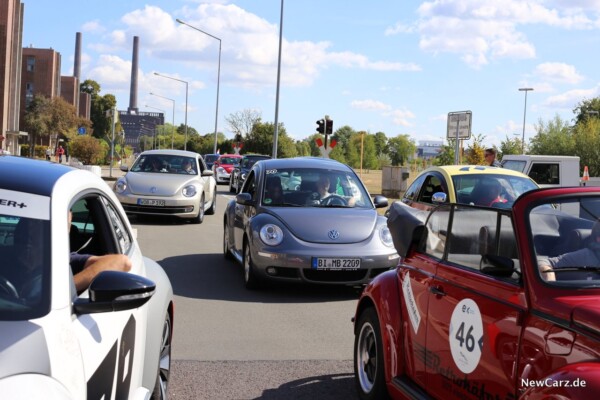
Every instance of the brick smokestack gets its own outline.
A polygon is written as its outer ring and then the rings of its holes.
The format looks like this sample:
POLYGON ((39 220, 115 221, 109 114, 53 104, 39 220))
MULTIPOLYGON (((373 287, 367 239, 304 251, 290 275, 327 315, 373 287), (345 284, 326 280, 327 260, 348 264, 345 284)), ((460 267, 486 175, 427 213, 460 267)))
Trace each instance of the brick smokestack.
POLYGON ((74 62, 74 72, 73 74, 79 81, 81 77, 81 32, 77 32, 76 35, 75 51, 74 62))
POLYGON ((139 42, 139 37, 134 35, 133 42, 132 69, 131 75, 130 92, 130 101, 128 110, 128 114, 138 114, 137 101, 138 79, 138 68, 139 60, 138 62, 139 42))

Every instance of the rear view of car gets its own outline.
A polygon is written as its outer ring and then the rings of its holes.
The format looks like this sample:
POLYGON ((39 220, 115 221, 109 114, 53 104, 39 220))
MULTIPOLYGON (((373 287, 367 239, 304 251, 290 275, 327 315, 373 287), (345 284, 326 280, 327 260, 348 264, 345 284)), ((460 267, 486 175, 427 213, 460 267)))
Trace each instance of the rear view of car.
POLYGON ((223 154, 215 161, 212 168, 213 170, 215 179, 217 183, 229 183, 231 173, 234 167, 236 167, 241 162, 242 156, 234 154, 223 154))

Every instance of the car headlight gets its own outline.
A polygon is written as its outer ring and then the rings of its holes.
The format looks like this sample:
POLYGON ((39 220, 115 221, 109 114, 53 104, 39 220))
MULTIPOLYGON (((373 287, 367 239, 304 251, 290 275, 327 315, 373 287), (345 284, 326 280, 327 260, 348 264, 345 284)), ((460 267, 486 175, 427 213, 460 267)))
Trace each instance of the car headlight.
POLYGON ((127 188, 127 181, 124 179, 118 179, 115 183, 113 189, 118 193, 123 193, 127 188))
POLYGON ((183 196, 188 197, 192 197, 196 195, 197 191, 196 187, 193 185, 188 185, 183 188, 182 191, 183 196))
POLYGON ((283 238, 283 232, 280 227, 274 224, 266 224, 261 228, 260 233, 260 237, 262 241, 266 244, 270 246, 274 246, 278 245, 282 242, 283 238))
POLYGON ((393 242, 390 230, 387 226, 383 225, 379 230, 379 234, 380 238, 384 245, 391 247, 393 246, 393 242))
POLYGON ((245 180, 246 176, 246 174, 244 173, 241 174, 241 179, 244 180, 245 180))
POLYGON ((226 170, 222 167, 218 167, 217 170, 218 173, 226 173, 226 170))

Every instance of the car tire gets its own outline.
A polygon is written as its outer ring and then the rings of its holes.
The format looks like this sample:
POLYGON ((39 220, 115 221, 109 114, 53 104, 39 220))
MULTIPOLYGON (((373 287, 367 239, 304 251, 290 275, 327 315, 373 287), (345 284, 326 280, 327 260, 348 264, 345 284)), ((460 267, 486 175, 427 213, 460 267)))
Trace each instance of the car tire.
POLYGON ((205 208, 205 199, 204 194, 203 192, 199 205, 199 209, 198 214, 197 216, 193 218, 193 223, 200 224, 203 222, 205 213, 204 206, 205 208))
POLYGON ((246 289, 253 290, 257 289, 261 286, 258 278, 256 275, 255 268, 251 257, 250 246, 246 241, 244 244, 244 255, 243 259, 244 273, 244 282, 246 289))
POLYGON ((228 222, 226 221, 224 225, 223 247, 224 258, 228 260, 234 259, 233 258, 229 244, 229 233, 228 222))
POLYGON ((215 190, 210 208, 206 211, 206 214, 210 215, 214 215, 216 212, 217 195, 215 190))
POLYGON ((364 400, 385 399, 389 398, 386 386, 385 379, 383 347, 378 315, 373 307, 369 307, 362 312, 358 320, 357 329, 354 345, 354 371, 356 388, 360 398, 364 400))
POLYGON ((153 400, 167 400, 167 390, 170 377, 171 355, 171 341, 172 323, 170 314, 168 312, 165 318, 161 340, 161 346, 159 356, 159 362, 156 382, 151 398, 153 400))

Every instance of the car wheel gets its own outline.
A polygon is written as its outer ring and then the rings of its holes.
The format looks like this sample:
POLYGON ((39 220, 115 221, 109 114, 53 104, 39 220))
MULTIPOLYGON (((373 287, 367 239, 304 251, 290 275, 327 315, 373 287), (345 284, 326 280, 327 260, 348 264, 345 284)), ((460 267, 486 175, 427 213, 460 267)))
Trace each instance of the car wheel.
POLYGON ((243 260, 244 270, 244 281, 246 289, 252 290, 260 288, 259 281, 256 275, 255 270, 251 256, 250 247, 247 241, 244 245, 244 256, 243 260))
POLYGON ((199 205, 199 209, 198 214, 193 220, 194 223, 199 224, 203 222, 204 218, 205 210, 204 211, 205 205, 205 201, 204 194, 202 194, 201 199, 199 205))
POLYGON ((228 223, 226 220, 224 227, 223 248, 224 258, 229 260, 234 258, 233 257, 231 253, 229 242, 229 232, 228 223))
POLYGON ((163 327, 161 345, 159 356, 159 363, 156 383, 152 395, 152 400, 167 400, 167 392, 170 375, 171 351, 171 331, 172 333, 171 318, 167 312, 163 327))
POLYGON ((233 173, 230 179, 229 186, 229 192, 231 193, 235 193, 236 190, 233 187, 233 182, 234 178, 233 177, 233 173))
POLYGON ((214 215, 216 213, 216 209, 217 197, 216 192, 215 190, 210 208, 206 211, 206 214, 210 215, 214 215))
POLYGON ((360 398, 366 400, 381 399, 385 399, 389 398, 385 384, 383 350, 382 340, 377 313, 373 307, 368 307, 360 316, 358 322, 358 333, 355 337, 354 350, 354 370, 356 387, 360 398))

